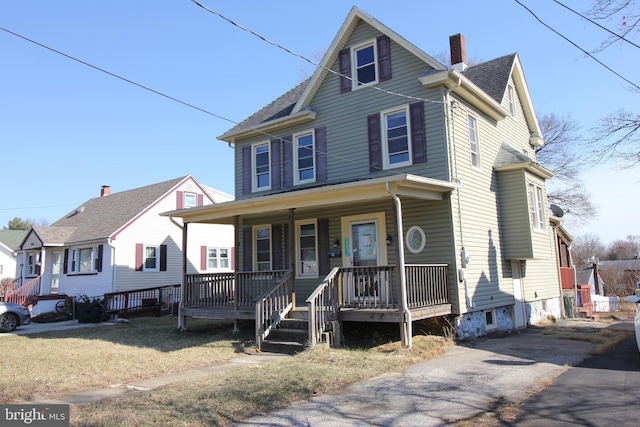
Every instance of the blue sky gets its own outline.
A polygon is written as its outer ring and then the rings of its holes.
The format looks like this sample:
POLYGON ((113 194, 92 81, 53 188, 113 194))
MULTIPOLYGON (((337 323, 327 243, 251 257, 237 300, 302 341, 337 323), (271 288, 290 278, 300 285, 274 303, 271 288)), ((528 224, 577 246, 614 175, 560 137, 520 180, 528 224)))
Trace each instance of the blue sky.
MULTIPOLYGON (((215 138, 301 81, 314 70, 309 63, 272 46, 186 0, 135 0, 86 1, 4 0, 0 3, 0 26, 110 72, 214 114, 199 111, 140 88, 0 30, 0 142, 3 164, 0 177, 0 227, 16 216, 53 222, 89 198, 98 197, 101 185, 110 185, 113 193, 190 174, 205 184, 233 195, 233 150, 215 138)), ((539 115, 547 113, 570 114, 587 129, 608 113, 622 107, 637 112, 639 94, 628 91, 622 81, 545 27, 513 0, 451 2, 397 1, 225 1, 201 0, 202 4, 294 51, 319 61, 354 4, 429 54, 448 52, 448 36, 461 32, 466 38, 468 56, 476 60, 487 60, 517 51, 520 55, 533 103, 539 115)), ((600 210, 599 218, 586 226, 568 228, 573 237, 590 232, 607 242, 640 233, 636 214, 640 209, 640 170, 619 171, 609 165, 585 169, 584 179, 600 210)), ((549 0, 520 0, 541 19, 585 49, 594 49, 607 34, 549 0)), ((617 45, 597 57, 637 85, 640 60, 637 48, 617 45)), ((590 3, 578 0, 563 0, 566 5, 583 12, 590 3)))

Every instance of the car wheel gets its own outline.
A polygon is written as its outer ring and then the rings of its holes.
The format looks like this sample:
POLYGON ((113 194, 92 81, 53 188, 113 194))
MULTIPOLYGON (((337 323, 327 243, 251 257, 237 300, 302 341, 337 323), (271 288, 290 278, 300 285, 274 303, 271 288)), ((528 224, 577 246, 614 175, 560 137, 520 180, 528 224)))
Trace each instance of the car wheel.
POLYGON ((14 330, 18 325, 18 318, 15 314, 11 313, 6 313, 0 316, 0 332, 10 332, 14 330))

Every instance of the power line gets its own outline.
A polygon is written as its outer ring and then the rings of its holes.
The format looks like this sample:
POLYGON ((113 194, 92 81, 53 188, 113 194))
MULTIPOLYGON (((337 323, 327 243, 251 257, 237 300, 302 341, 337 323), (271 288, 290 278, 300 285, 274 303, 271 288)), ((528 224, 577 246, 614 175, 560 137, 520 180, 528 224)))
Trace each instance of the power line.
POLYGON ((583 19, 584 19, 593 24, 617 38, 628 43, 637 48, 640 48, 640 46, 631 41, 627 39, 623 36, 616 33, 603 26, 590 18, 585 16, 579 12, 578 12, 566 5, 557 0, 553 0, 554 2, 570 11, 583 19))
POLYGON ((640 87, 636 84, 624 77, 591 54, 571 40, 544 22, 532 11, 518 0, 513 0, 518 4, 526 10, 539 22, 544 26, 568 42, 609 71, 618 77, 631 85, 640 91, 640 87))

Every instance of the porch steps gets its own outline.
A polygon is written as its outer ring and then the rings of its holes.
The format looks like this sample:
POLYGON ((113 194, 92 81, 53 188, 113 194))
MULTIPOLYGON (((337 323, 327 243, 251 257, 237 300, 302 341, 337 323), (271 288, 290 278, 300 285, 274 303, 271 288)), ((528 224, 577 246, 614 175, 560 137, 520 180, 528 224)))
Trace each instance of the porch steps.
POLYGON ((308 341, 308 321, 304 319, 290 318, 284 318, 276 329, 272 331, 262 344, 262 351, 279 353, 292 354, 303 352, 308 341))

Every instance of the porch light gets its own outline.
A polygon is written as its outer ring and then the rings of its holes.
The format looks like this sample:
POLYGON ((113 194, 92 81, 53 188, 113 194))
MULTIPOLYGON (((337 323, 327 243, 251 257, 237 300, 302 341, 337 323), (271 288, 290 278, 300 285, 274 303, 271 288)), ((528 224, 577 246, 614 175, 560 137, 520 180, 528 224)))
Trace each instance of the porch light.
POLYGON ((386 242, 387 245, 391 245, 392 243, 392 239, 391 235, 387 235, 386 242))
POLYGON ((333 248, 338 248, 340 244, 340 240, 339 239, 335 239, 333 243, 333 248))

